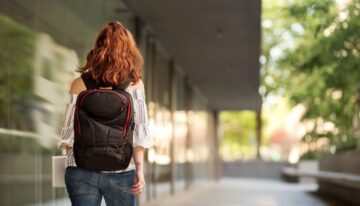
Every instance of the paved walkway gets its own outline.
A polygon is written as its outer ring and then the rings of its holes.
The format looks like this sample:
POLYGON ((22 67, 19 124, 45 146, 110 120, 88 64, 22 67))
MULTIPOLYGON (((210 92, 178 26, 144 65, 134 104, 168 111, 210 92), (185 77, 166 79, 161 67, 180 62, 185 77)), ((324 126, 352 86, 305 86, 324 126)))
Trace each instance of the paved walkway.
POLYGON ((258 179, 249 179, 237 178, 232 179, 226 178, 217 183, 202 189, 193 190, 190 192, 186 192, 178 193, 174 196, 169 197, 146 205, 147 206, 224 206, 328 206, 328 205, 315 197, 307 193, 316 190, 316 185, 307 185, 289 184, 277 181, 258 179))

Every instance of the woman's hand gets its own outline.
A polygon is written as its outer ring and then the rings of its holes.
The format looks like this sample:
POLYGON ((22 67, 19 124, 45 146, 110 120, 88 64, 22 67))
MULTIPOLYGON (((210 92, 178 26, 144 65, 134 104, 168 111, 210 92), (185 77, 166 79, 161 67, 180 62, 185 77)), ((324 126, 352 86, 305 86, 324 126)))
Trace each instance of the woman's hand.
POLYGON ((137 196, 142 193, 144 186, 145 188, 145 182, 144 175, 142 171, 137 171, 136 173, 135 182, 131 190, 132 193, 136 196, 137 196))
POLYGON ((73 147, 67 146, 66 147, 66 155, 70 154, 71 150, 72 152, 73 147))

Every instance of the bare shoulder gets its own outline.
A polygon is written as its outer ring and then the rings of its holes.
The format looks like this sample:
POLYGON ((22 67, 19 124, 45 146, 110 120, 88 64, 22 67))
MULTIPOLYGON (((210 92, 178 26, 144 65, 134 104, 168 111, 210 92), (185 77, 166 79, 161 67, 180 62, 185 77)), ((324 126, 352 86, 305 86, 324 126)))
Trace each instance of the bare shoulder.
POLYGON ((144 90, 144 84, 142 80, 141 79, 135 84, 133 84, 133 83, 129 85, 129 88, 136 89, 144 90))
POLYGON ((71 84, 69 91, 69 93, 73 94, 77 94, 84 90, 86 90, 86 87, 81 77, 78 77, 74 79, 71 84))

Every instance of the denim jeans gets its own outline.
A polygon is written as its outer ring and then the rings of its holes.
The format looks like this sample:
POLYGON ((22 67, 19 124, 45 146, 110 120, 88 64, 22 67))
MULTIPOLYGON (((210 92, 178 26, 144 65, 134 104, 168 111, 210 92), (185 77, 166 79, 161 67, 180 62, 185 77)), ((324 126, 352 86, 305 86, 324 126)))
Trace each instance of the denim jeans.
POLYGON ((65 173, 65 182, 67 190, 69 194, 70 199, 73 206, 100 206, 102 198, 103 196, 107 206, 135 206, 135 197, 130 190, 134 183, 136 173, 134 169, 130 171, 121 173, 105 173, 87 170, 71 166, 67 166, 65 173))

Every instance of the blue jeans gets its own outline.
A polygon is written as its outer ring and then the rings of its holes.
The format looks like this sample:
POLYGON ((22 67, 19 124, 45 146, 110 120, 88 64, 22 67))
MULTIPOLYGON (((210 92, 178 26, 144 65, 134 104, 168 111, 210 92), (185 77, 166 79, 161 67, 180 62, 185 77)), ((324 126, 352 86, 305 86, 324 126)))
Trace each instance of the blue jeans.
POLYGON ((65 182, 67 190, 69 194, 70 199, 73 206, 100 206, 101 204, 102 197, 104 197, 107 206, 135 206, 135 197, 130 190, 134 183, 136 173, 134 169, 130 171, 121 173, 105 173, 87 170, 71 166, 67 166, 65 173, 65 182))

